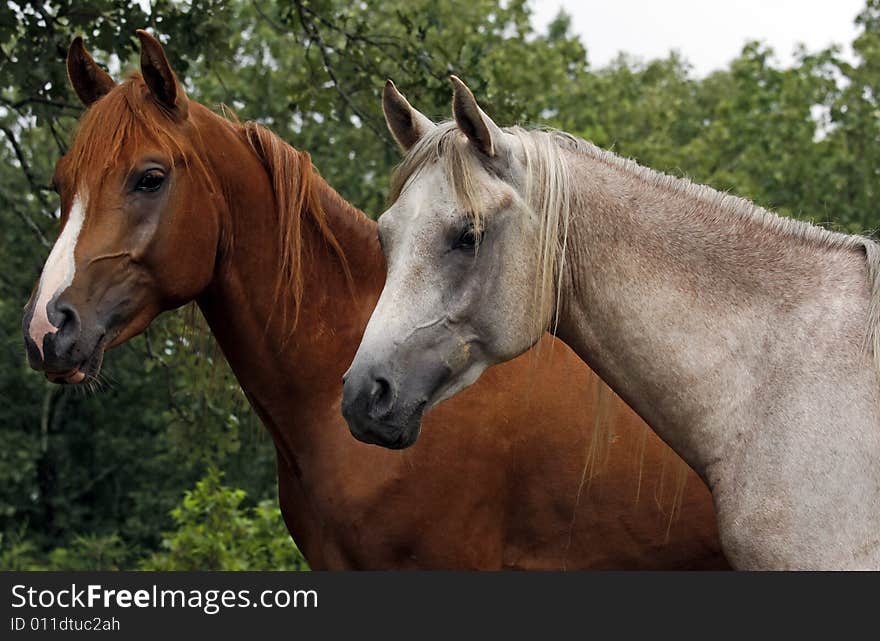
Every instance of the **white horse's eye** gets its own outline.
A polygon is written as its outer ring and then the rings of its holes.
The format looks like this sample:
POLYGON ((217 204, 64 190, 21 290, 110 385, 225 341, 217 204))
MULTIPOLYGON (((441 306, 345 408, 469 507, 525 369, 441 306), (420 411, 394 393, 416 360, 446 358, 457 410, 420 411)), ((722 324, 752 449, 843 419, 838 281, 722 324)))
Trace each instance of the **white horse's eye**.
POLYGON ((470 225, 462 231, 453 244, 453 249, 470 250, 474 250, 480 242, 480 239, 472 224, 470 225))

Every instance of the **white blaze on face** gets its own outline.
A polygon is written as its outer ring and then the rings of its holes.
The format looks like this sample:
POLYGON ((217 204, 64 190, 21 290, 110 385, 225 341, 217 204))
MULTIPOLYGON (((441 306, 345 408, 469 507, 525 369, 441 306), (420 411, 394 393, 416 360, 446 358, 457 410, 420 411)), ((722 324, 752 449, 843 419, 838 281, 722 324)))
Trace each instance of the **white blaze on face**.
POLYGON ((79 234, 83 224, 87 202, 87 193, 81 196, 77 194, 74 199, 66 225, 56 242, 45 264, 38 287, 33 314, 29 327, 29 334, 43 357, 43 341, 46 335, 55 333, 58 329, 49 320, 47 307, 50 301, 70 286, 75 274, 75 262, 74 253, 79 234))

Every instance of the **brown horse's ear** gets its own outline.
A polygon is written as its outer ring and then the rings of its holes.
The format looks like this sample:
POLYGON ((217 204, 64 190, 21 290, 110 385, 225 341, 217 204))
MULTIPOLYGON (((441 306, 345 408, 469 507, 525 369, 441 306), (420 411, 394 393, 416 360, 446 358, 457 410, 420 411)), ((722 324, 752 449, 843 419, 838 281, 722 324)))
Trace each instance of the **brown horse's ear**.
POLYGON ((116 85, 111 77, 101 69, 86 50, 81 37, 77 36, 72 42, 69 48, 67 58, 67 67, 69 79, 75 92, 83 104, 87 107, 91 105, 111 90, 116 85))
POLYGON ((486 115, 478 105, 470 89, 457 77, 453 75, 449 77, 454 88, 453 103, 453 114, 457 125, 477 148, 488 157, 495 157, 503 131, 486 115))
POLYGON ((383 92, 383 110, 388 128, 398 144, 405 153, 429 131, 436 126, 431 120, 418 111, 411 107, 407 100, 397 89, 393 82, 389 78, 386 82, 383 92))
POLYGON ((163 48, 159 41, 144 30, 140 29, 136 31, 141 45, 141 70, 143 78, 156 101, 167 111, 177 116, 181 119, 185 119, 187 114, 187 99, 184 92, 168 62, 163 48))

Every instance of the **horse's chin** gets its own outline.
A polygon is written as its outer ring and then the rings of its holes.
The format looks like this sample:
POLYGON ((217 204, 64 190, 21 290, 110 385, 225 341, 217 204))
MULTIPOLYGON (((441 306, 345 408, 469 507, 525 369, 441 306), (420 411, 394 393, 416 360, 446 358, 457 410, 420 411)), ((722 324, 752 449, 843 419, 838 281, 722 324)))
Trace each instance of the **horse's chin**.
POLYGON ((352 415, 344 411, 344 415, 348 423, 351 434, 358 440, 365 443, 395 450, 408 448, 416 442, 420 433, 424 406, 422 403, 403 423, 378 421, 372 419, 367 416, 359 414, 352 415))
POLYGON ((402 432, 398 438, 391 443, 386 444, 386 448, 397 450, 409 448, 417 442, 421 429, 421 419, 402 432))
POLYGON ((425 411, 432 409, 437 405, 442 402, 449 399, 470 386, 475 382, 487 368, 490 364, 474 361, 462 373, 455 377, 449 379, 443 386, 436 390, 432 398, 427 404, 425 411))

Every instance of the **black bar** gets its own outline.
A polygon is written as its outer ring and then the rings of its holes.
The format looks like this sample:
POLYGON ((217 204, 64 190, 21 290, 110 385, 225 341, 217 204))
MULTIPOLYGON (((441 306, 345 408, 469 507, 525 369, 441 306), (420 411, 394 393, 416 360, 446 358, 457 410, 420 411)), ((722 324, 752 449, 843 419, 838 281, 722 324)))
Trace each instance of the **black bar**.
POLYGON ((220 638, 282 638, 338 638, 342 636, 420 639, 440 635, 470 638, 480 629, 491 635, 486 639, 527 637, 542 639, 567 635, 586 640, 600 633, 622 635, 699 632, 706 636, 740 629, 753 635, 774 622, 789 633, 801 627, 814 633, 833 622, 827 631, 838 637, 845 630, 876 630, 880 575, 873 573, 488 573, 416 572, 412 573, 228 572, 224 573, 68 572, 0 572, 2 598, 1 639, 68 637, 89 622, 112 626, 108 635, 120 639, 157 638, 177 639, 179 634, 192 633, 193 639, 220 638), (166 595, 165 608, 156 600, 163 591, 179 591, 186 596, 186 607, 178 594, 166 595), (99 600, 89 602, 90 589, 99 600))

